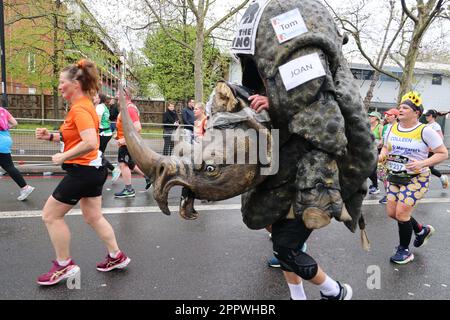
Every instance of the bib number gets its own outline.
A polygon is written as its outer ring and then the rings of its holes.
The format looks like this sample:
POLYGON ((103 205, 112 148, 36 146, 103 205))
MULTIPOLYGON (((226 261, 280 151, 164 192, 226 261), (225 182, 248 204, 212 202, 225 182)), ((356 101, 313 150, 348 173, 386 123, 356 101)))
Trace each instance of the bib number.
POLYGON ((388 164, 388 168, 390 172, 399 172, 406 171, 406 167, 405 164, 392 161, 391 160, 388 164))
POLYGON ((402 156, 394 155, 390 155, 388 159, 388 171, 391 173, 406 173, 407 171, 406 165, 409 161, 409 158, 402 156))

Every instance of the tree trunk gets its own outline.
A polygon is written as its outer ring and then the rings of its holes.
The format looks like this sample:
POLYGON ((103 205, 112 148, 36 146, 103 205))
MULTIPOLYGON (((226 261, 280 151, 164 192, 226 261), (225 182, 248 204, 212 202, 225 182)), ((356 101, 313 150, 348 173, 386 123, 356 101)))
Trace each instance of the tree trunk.
POLYGON ((412 89, 413 80, 414 72, 414 68, 418 53, 418 49, 412 45, 411 46, 407 56, 405 60, 405 66, 404 70, 397 100, 398 103, 400 103, 402 96, 412 89))
POLYGON ((203 58, 204 36, 204 10, 203 1, 200 1, 198 8, 198 17, 197 24, 196 41, 194 53, 194 70, 195 92, 195 102, 203 102, 203 58))
POLYGON ((419 46, 423 37, 423 33, 417 35, 416 28, 415 28, 413 36, 410 44, 409 49, 405 58, 405 66, 404 64, 402 79, 397 100, 398 103, 400 103, 402 96, 408 92, 412 90, 414 77, 414 69, 415 65, 419 52, 419 46))
POLYGON ((368 111, 371 101, 373 97, 373 92, 376 85, 380 77, 380 73, 379 72, 375 70, 375 71, 368 90, 366 94, 366 96, 363 103, 365 110, 368 111))
POLYGON ((54 119, 59 119, 59 108, 58 89, 58 85, 55 79, 58 79, 60 70, 59 65, 59 46, 58 31, 59 27, 58 22, 58 13, 61 6, 61 1, 57 0, 55 4, 56 6, 56 13, 54 14, 53 39, 53 51, 52 64, 53 80, 52 84, 53 104, 53 111, 54 119))

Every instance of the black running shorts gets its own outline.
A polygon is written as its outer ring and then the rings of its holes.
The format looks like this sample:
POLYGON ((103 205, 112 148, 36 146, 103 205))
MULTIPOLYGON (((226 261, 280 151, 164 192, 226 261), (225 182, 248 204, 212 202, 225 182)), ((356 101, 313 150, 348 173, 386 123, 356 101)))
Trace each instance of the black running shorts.
POLYGON ((67 171, 67 175, 62 180, 54 191, 52 195, 55 199, 63 203, 71 205, 76 205, 81 198, 97 197, 102 195, 103 186, 107 178, 108 172, 106 167, 101 167, 99 168, 87 166, 74 165, 70 164, 71 165, 64 164, 63 169, 67 171))
POLYGON ((272 225, 272 239, 274 246, 276 245, 293 249, 297 248, 301 245, 306 242, 312 231, 313 230, 307 229, 303 221, 297 218, 295 219, 284 219, 279 220, 272 225))
POLYGON ((118 152, 118 162, 128 164, 126 165, 132 170, 134 169, 136 165, 128 151, 127 146, 120 146, 118 152))

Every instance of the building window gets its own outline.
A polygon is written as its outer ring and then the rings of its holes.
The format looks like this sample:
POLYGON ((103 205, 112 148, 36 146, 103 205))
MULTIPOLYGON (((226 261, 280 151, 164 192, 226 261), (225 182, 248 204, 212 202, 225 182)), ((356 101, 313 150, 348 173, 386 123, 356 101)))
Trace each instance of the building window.
POLYGON ((28 70, 30 73, 34 73, 36 70, 36 59, 35 54, 30 52, 29 54, 28 52, 28 70))
POLYGON ((432 85, 442 85, 442 74, 433 74, 432 77, 432 85))
POLYGON ((351 72, 352 72, 355 79, 364 80, 371 80, 373 79, 374 71, 372 70, 353 69, 352 70, 351 68, 351 72))
POLYGON ((363 80, 371 80, 373 79, 374 71, 372 70, 363 70, 362 73, 363 80))
POLYGON ((355 79, 362 79, 362 70, 358 69, 351 69, 351 71, 355 79))

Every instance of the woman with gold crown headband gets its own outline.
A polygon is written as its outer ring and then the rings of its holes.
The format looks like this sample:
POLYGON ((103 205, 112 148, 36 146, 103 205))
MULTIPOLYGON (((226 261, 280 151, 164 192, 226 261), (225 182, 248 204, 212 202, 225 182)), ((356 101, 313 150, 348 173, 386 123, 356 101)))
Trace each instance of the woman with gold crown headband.
POLYGON ((411 215, 418 202, 428 190, 429 185, 430 171, 429 167, 448 159, 448 152, 441 137, 434 130, 418 121, 423 112, 422 100, 419 94, 415 92, 410 92, 403 96, 399 108, 398 122, 393 125, 385 137, 383 148, 379 157, 379 162, 386 162, 388 168, 387 215, 398 222, 400 242, 395 254, 390 258, 391 262, 399 264, 406 264, 414 259, 414 254, 408 250, 413 230, 415 235, 414 247, 423 247, 435 230, 431 225, 423 225, 417 222, 411 215), (429 148, 434 154, 428 159, 429 148))

